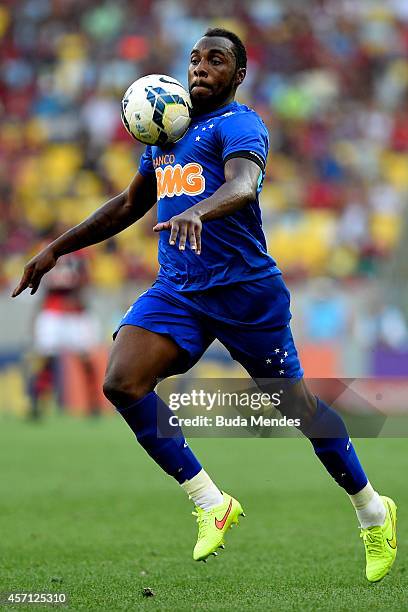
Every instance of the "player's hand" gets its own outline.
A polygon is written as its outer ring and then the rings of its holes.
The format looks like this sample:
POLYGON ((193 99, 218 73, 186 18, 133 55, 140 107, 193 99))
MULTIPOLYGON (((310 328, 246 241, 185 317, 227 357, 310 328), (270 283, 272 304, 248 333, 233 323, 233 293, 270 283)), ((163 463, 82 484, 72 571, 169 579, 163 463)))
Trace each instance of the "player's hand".
POLYGON ((182 213, 171 218, 170 220, 156 224, 153 229, 156 233, 165 230, 170 230, 169 245, 175 245, 176 243, 177 236, 179 236, 179 250, 183 251, 185 248, 187 237, 189 241, 191 249, 199 256, 201 252, 201 241, 202 223, 199 214, 192 210, 187 210, 182 213))
POLYGON ((31 295, 35 294, 39 286, 43 276, 56 265, 58 259, 51 248, 47 247, 33 258, 25 265, 23 274, 19 284, 14 290, 12 294, 13 298, 17 296, 28 287, 31 289, 31 295))

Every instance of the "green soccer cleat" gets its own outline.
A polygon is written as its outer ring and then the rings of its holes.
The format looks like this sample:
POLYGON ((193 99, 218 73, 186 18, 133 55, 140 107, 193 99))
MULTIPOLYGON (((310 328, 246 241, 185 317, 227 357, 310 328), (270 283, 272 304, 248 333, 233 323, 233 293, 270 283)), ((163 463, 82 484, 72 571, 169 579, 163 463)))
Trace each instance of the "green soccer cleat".
POLYGON ((216 556, 218 548, 224 548, 224 538, 226 531, 234 524, 238 525, 238 516, 245 516, 241 504, 227 493, 223 492, 223 503, 207 511, 196 506, 194 514, 197 518, 198 528, 198 537, 193 553, 193 559, 197 561, 206 561, 207 557, 212 554, 216 556))
POLYGON ((366 558, 366 577, 371 582, 376 582, 382 579, 390 570, 395 560, 397 552, 396 525, 396 514, 397 506, 393 500, 385 496, 381 496, 386 509, 386 518, 383 526, 377 526, 361 529, 360 537, 362 537, 365 546, 366 558))

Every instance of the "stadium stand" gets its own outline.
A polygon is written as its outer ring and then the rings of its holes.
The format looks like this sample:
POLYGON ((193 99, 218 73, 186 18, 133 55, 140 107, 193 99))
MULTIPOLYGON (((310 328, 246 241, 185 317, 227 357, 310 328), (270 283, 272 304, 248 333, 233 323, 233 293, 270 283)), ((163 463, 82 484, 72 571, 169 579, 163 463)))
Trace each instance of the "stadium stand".
MULTIPOLYGON (((26 0, 3 2, 0 11, 0 44, 1 58, 0 212, 1 252, 0 283, 7 284, 39 241, 44 239, 57 219, 73 225, 110 195, 126 186, 136 167, 141 148, 129 139, 120 123, 118 100, 130 82, 143 74, 160 71, 185 80, 186 56, 191 44, 207 26, 221 22, 241 34, 248 47, 249 72, 239 97, 261 113, 270 130, 272 147, 262 202, 270 250, 289 276, 299 278, 326 274, 344 279, 374 274, 378 263, 390 254, 398 241, 408 186, 408 11, 403 1, 354 3, 345 1, 309 2, 306 12, 288 8, 292 3, 260 0, 249 3, 221 0, 198 3, 191 1, 102 2, 26 0)), ((124 279, 150 278, 155 272, 155 243, 149 220, 96 249, 91 270, 95 284, 114 288, 124 279)))

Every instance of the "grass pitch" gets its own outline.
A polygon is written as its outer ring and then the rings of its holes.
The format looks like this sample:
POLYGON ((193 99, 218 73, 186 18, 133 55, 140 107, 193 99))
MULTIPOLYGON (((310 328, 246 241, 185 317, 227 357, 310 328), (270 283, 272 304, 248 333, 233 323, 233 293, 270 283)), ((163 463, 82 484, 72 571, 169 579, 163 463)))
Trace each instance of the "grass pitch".
MULTIPOLYGON (((193 562, 191 556, 197 529, 191 513, 192 508, 181 489, 153 464, 118 417, 84 421, 65 417, 53 417, 40 424, 24 423, 9 419, 0 421, 1 496, 0 591, 67 592, 69 599, 68 610, 140 610, 165 611, 294 610, 305 611, 408 610, 407 590, 408 499, 406 476, 408 469, 408 439, 355 440, 355 445, 372 481, 380 492, 394 497, 399 507, 399 555, 391 575, 373 586, 365 580, 363 550, 353 509, 344 494, 325 474, 307 440, 293 439, 202 439, 191 440, 191 445, 217 483, 240 499, 248 517, 227 534, 226 549, 206 564, 193 562), (142 590, 150 586, 155 596, 144 597, 142 590)), ((4 609, 33 610, 33 606, 18 605, 4 609)))

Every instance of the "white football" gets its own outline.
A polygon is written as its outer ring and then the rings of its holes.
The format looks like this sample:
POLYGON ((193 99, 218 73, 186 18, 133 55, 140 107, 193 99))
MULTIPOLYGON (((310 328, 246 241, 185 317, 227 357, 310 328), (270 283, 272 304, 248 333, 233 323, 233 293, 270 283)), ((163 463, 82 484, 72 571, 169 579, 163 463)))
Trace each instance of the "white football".
POLYGON ((121 104, 121 117, 126 130, 136 139, 145 144, 160 146, 180 140, 187 130, 191 120, 190 115, 192 106, 189 94, 179 82, 173 78, 165 75, 152 74, 141 78, 132 83, 124 94, 121 104))

